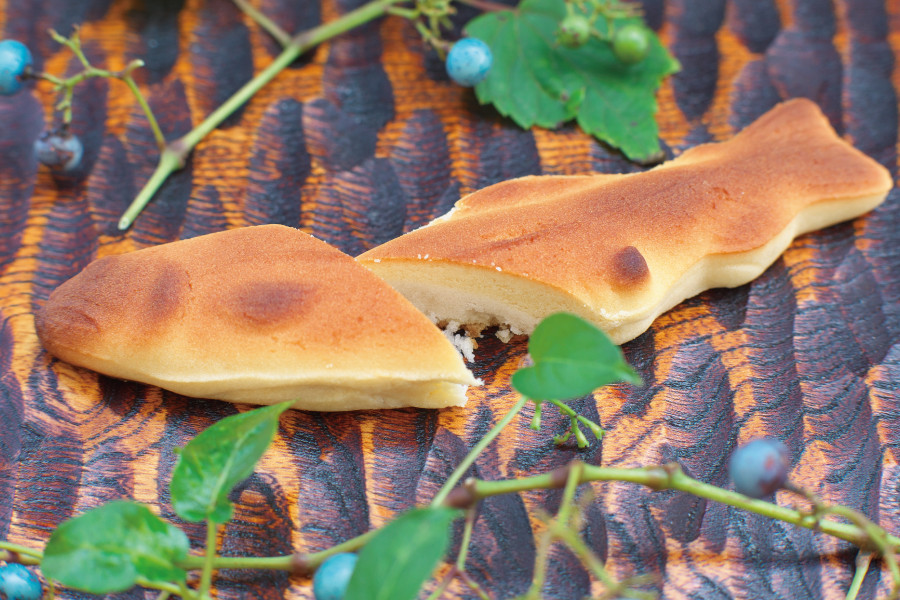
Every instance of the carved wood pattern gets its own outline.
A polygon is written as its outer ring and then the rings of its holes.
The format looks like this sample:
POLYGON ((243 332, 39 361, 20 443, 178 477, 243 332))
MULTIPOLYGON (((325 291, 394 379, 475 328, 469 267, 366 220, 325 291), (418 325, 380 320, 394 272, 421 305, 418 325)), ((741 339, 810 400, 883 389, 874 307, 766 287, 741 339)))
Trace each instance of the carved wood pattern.
MULTIPOLYGON (((0 537, 35 546, 61 521, 109 499, 133 496, 174 521, 166 486, 175 460, 172 450, 217 420, 246 407, 177 396, 153 387, 112 380, 49 358, 34 335, 33 313, 55 287, 97 257, 228 228, 264 223, 296 225, 354 255, 445 212, 461 194, 519 175, 633 171, 639 169, 569 125, 557 131, 521 131, 448 81, 408 24, 386 18, 329 43, 290 67, 198 147, 185 169, 171 178, 129 233, 114 230, 119 216, 154 168, 156 152, 146 120, 122 84, 97 80, 78 89, 73 129, 85 143, 84 167, 74 178, 55 179, 32 159, 31 143, 51 120, 53 99, 47 85, 0 101, 0 537)), ((727 486, 727 458, 737 443, 764 434, 784 439, 793 457, 793 479, 830 500, 861 509, 895 533, 900 532, 900 193, 893 191, 885 204, 863 218, 803 236, 756 281, 736 289, 709 291, 670 311, 623 350, 648 383, 644 388, 613 387, 575 404, 610 430, 606 438, 583 451, 551 444, 568 423, 548 410, 542 433, 528 429, 529 412, 506 431, 472 469, 481 478, 509 477, 544 472, 577 457, 595 464, 633 466, 678 460, 694 477, 727 486)), ((897 53, 900 46, 900 1, 862 0, 644 0, 647 16, 684 67, 659 92, 661 137, 670 156, 698 143, 728 138, 783 98, 811 96, 854 144, 897 174, 897 53)), ((473 368, 487 385, 471 392, 467 408, 326 414, 292 411, 284 415, 274 448, 238 492, 239 508, 221 538, 223 553, 253 555, 320 550, 379 525, 417 502, 427 501, 464 453, 515 400, 507 381, 525 354, 525 344, 484 340, 473 368)), ((597 500, 587 513, 585 537, 616 575, 653 574, 661 597, 669 599, 843 598, 854 571, 850 545, 685 495, 616 483, 596 486, 597 500)), ((87 53, 97 64, 118 69, 135 57, 148 62, 139 79, 168 137, 180 136, 275 56, 278 45, 225 0, 0 0, 0 34, 29 43, 39 67, 57 74, 74 68, 73 59, 43 33, 50 26, 65 34, 80 23, 87 53)), ((525 591, 533 568, 535 515, 558 506, 559 490, 490 499, 483 504, 469 563, 471 575, 498 599, 525 591)), ((312 598, 309 579, 226 571, 218 580, 218 598, 312 598)), ((289 30, 305 29, 361 4, 361 0, 259 0, 256 4, 289 30)), ((600 590, 570 553, 555 551, 545 598, 576 599, 600 590)), ((885 595, 891 578, 877 563, 864 582, 861 599, 885 595)), ((196 547, 205 537, 198 525, 183 524, 196 547)), ((454 583, 447 597, 474 598, 472 592, 454 583)), ((63 590, 64 599, 86 596, 63 590)))

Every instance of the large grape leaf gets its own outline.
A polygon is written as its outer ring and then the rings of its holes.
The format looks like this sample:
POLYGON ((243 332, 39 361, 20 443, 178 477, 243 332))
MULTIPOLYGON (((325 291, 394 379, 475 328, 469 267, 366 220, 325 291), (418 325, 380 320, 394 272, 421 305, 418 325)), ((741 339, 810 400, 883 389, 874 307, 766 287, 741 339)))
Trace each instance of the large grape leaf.
MULTIPOLYGON (((657 109, 655 93, 664 77, 678 70, 679 65, 653 34, 647 58, 638 63, 627 66, 615 57, 608 42, 594 38, 578 49, 567 48, 556 42, 556 28, 567 12, 564 0, 524 0, 516 9, 487 13, 471 21, 466 28, 466 34, 483 40, 491 47, 494 63, 486 79, 476 86, 476 95, 482 104, 492 103, 499 112, 524 128, 535 126, 554 128, 574 118, 584 131, 619 149, 632 160, 649 161, 660 152, 655 114, 657 109)), ((595 26, 604 30, 608 25, 601 17, 595 26)), ((620 26, 635 19, 614 21, 613 26, 620 26)))

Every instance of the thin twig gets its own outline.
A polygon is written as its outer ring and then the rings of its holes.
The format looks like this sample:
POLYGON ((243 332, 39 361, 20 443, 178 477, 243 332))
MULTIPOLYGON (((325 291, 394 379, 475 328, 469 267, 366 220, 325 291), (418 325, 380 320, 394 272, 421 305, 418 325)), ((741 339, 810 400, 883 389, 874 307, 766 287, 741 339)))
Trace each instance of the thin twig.
POLYGON ((292 36, 279 26, 267 16, 256 8, 246 0, 233 0, 234 4, 242 11, 279 42, 282 47, 287 46, 291 41, 292 36))
POLYGON ((872 558, 872 552, 861 551, 857 554, 856 563, 856 568, 853 580, 846 596, 845 600, 856 600, 857 597, 869 568, 872 558))

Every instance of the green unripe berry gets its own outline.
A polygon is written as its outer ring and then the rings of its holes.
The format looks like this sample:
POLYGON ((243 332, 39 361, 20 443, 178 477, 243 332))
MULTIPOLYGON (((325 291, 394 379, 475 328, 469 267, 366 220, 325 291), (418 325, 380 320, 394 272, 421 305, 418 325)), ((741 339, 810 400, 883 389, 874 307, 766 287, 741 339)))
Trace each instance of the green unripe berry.
POLYGON ((616 30, 613 36, 612 45, 613 52, 617 59, 626 64, 634 64, 639 62, 647 56, 649 49, 651 32, 644 25, 634 24, 628 24, 616 30))
POLYGON ((577 48, 583 46, 589 39, 591 35, 591 24, 586 16, 575 14, 571 14, 566 17, 560 22, 556 33, 557 41, 562 45, 569 48, 577 48))

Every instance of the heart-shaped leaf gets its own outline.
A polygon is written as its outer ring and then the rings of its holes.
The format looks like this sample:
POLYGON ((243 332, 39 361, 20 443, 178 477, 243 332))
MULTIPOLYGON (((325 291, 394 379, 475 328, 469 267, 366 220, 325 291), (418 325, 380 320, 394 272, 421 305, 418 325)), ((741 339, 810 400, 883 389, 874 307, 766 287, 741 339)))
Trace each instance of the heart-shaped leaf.
POLYGON ((574 315, 566 313, 558 313, 547 317, 536 327, 530 338, 528 351, 535 365, 518 370, 512 377, 512 386, 521 394, 536 401, 569 399, 581 397, 604 385, 620 381, 641 384, 641 379, 625 360, 618 346, 612 343, 605 333, 590 323, 574 315))
POLYGON ((459 510, 443 508, 412 509, 385 526, 361 551, 346 591, 344 600, 412 600, 416 598, 422 585, 432 574, 438 562, 446 553, 450 540, 450 524, 459 514, 459 510))
POLYGON ((270 444, 277 429, 279 416, 293 404, 289 401, 225 418, 199 434, 181 450, 178 461, 173 471, 170 487, 173 508, 178 515, 188 521, 202 521, 207 519, 219 523, 227 522, 231 517, 233 506, 227 497, 234 487, 252 474, 258 461, 270 444))
MULTIPOLYGON (((471 21, 466 27, 467 35, 481 39, 491 47, 493 64, 487 78, 476 87, 477 97, 482 104, 492 103, 501 114, 509 117, 524 129, 536 126, 554 128, 574 118, 584 131, 617 148, 633 160, 646 161, 656 159, 660 151, 655 115, 657 108, 655 93, 663 78, 679 70, 679 64, 662 45, 656 35, 648 31, 650 42, 647 57, 635 64, 625 64, 616 58, 609 43, 594 37, 580 48, 567 48, 556 41, 556 29, 567 13, 565 0, 523 0, 515 10, 489 12, 471 21)), ((636 19, 616 19, 613 28, 640 21, 636 19)), ((605 29, 609 26, 601 17, 595 26, 605 29)))
POLYGON ((80 516, 64 522, 52 533, 45 549, 41 569, 46 577, 60 582, 66 586, 96 594, 102 594, 126 590, 134 586, 139 575, 153 582, 180 582, 185 580, 185 571, 175 565, 187 556, 189 545, 186 535, 178 528, 162 520, 143 505, 128 501, 115 501, 89 511, 80 516))

